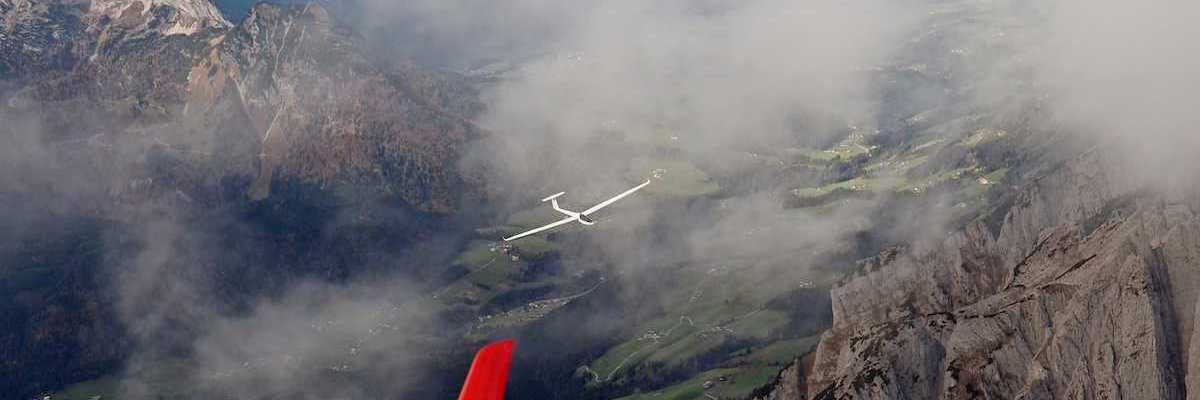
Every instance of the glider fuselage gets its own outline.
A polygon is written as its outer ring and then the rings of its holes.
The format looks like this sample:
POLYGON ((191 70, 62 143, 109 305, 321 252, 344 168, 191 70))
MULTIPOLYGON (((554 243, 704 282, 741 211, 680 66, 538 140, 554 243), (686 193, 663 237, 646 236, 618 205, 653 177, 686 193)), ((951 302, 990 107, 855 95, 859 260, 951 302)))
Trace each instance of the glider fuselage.
POLYGON ((563 193, 559 193, 547 199, 551 201, 553 209, 563 214, 574 218, 578 222, 585 225, 593 225, 595 222, 582 213, 571 211, 563 208, 559 206, 556 198, 563 193))
POLYGON ((588 216, 598 211, 650 184, 651 182, 648 178, 645 182, 581 212, 576 212, 562 208, 557 202, 557 198, 566 193, 561 192, 542 199, 542 202, 550 201, 554 210, 567 216, 554 222, 502 239, 505 241, 510 241, 549 230, 573 222, 577 222, 583 225, 593 225, 597 222, 588 216))

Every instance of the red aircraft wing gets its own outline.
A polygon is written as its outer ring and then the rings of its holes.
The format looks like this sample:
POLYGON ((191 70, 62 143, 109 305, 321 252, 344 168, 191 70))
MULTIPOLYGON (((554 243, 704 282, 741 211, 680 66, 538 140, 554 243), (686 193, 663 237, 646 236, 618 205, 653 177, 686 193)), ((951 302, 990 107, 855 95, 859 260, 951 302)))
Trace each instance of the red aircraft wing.
POLYGON ((511 338, 490 343, 482 348, 477 352, 459 396, 459 400, 503 400, 511 359, 515 343, 511 338))

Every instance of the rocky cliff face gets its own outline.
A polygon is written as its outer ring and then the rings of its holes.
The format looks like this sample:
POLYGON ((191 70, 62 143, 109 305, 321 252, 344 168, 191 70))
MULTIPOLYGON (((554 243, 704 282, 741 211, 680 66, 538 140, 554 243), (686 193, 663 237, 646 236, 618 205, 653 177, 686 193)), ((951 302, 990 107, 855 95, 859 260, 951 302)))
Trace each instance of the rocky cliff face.
POLYGON ((792 361, 787 367, 780 371, 772 382, 766 386, 756 391, 762 393, 755 393, 751 395, 751 400, 776 400, 804 398, 807 394, 806 389, 806 377, 811 374, 811 355, 802 359, 798 358, 792 361))
POLYGON ((81 19, 86 8, 74 4, 55 2, 40 2, 21 0, 0 0, 0 74, 1 80, 19 79, 36 73, 64 69, 75 63, 75 47, 82 33, 81 19))
POLYGON ((409 201, 435 211, 447 211, 453 206, 445 195, 458 185, 455 165, 461 145, 466 140, 470 124, 440 101, 421 91, 434 76, 430 72, 418 77, 385 72, 356 50, 356 37, 335 25, 326 10, 316 5, 288 9, 265 4, 255 7, 239 28, 213 39, 215 47, 189 74, 189 112, 204 112, 216 104, 229 103, 249 117, 255 132, 262 133, 262 150, 257 180, 249 192, 254 199, 266 197, 275 174, 324 180, 351 179, 399 180, 386 184, 386 189, 409 201), (221 91, 228 85, 233 91, 221 91))
POLYGON ((468 119, 479 110, 473 89, 461 78, 403 65, 397 67, 371 58, 356 34, 332 20, 321 6, 285 7, 260 3, 240 25, 231 26, 208 0, 108 0, 91 2, 4 0, 0 2, 0 89, 10 111, 38 115, 48 136, 69 139, 103 133, 111 142, 164 149, 214 177, 252 175, 253 184, 245 189, 250 199, 261 200, 270 195, 272 182, 292 180, 329 186, 344 182, 368 183, 382 195, 397 197, 417 209, 442 213, 454 210, 463 181, 455 165, 462 145, 474 128, 468 119))
MULTIPOLYGON (((1082 156, 1035 180, 1011 207, 997 229, 977 222, 939 243, 888 252, 864 263, 864 270, 832 290, 834 325, 822 338, 803 392, 778 398, 1114 398, 1165 399, 1197 398, 1186 389, 1197 386, 1195 322, 1200 252, 1200 219, 1195 195, 1151 193, 1115 174, 1104 155, 1093 152, 1082 156)), ((782 380, 775 392, 787 390, 788 383, 782 380)))

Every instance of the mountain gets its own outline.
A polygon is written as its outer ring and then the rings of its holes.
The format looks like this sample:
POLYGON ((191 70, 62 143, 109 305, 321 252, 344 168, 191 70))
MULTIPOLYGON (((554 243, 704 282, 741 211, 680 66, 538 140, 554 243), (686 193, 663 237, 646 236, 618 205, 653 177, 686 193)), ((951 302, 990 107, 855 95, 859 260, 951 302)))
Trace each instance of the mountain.
MULTIPOLYGON (((768 398, 1185 398, 1197 384, 1195 261, 1200 254, 1200 193, 1161 189, 1125 173, 1122 147, 1059 131, 1016 43, 1037 32, 1005 12, 1032 5, 980 3, 937 2, 892 58, 870 66, 847 66, 870 88, 861 100, 868 116, 796 115, 777 142, 752 140, 697 151, 692 137, 650 112, 643 121, 605 120, 570 164, 603 166, 597 186, 651 173, 656 182, 627 201, 615 221, 583 232, 569 228, 507 244, 496 239, 559 217, 539 204, 511 211, 503 198, 523 189, 496 171, 472 171, 463 156, 483 149, 481 90, 513 84, 561 61, 584 62, 583 52, 500 59, 465 76, 396 60, 360 33, 337 18, 346 3, 179 0, 0 0, 0 228, 0 298, 0 381, 1 397, 264 398, 440 398, 454 396, 474 346, 495 337, 516 337, 519 343, 508 393, 512 398, 637 399, 768 398)), ((687 104, 713 92, 701 90, 667 102, 687 104)), ((740 86, 720 73, 695 75, 740 86)))
MULTIPOLYGON (((473 83, 457 75, 374 58, 356 33, 332 20, 320 5, 289 7, 260 3, 235 26, 208 0, 120 0, 66 1, 0 0, 0 114, 5 172, 0 175, 0 222, 10 229, 0 250, 0 292, 13 301, 0 308, 0 317, 8 326, 0 335, 4 362, 0 364, 0 391, 17 399, 111 373, 125 365, 135 336, 113 288, 121 285, 115 274, 141 261, 136 256, 153 237, 137 233, 152 220, 164 218, 186 226, 190 236, 227 237, 219 251, 180 252, 167 267, 207 276, 231 310, 303 279, 338 280, 364 269, 383 268, 370 248, 401 252, 440 229, 453 225, 461 209, 476 197, 456 163, 466 142, 479 131, 470 120, 480 109, 473 83), (357 219, 336 225, 341 212, 354 213, 357 219)), ((402 265, 395 273, 425 274, 402 265)))
POLYGON ((0 71, 7 80, 23 78, 41 72, 46 72, 68 68, 75 63, 76 54, 74 47, 82 34, 82 19, 83 10, 77 5, 60 2, 34 2, 19 0, 0 0, 0 13, 3 17, 0 21, 3 25, 0 29, 0 71))
POLYGON ((206 0, 115 0, 92 2, 88 12, 88 17, 110 21, 125 28, 142 31, 153 30, 164 35, 173 35, 178 34, 191 35, 205 29, 224 29, 232 26, 214 5, 206 0))
MULTIPOLYGON (((982 55, 1012 54, 1014 60, 1034 58, 1048 50, 1025 41, 1045 33, 1037 12, 1009 14, 985 7, 947 3, 952 11, 932 13, 922 41, 914 39, 913 64, 942 74, 948 93, 971 93, 1001 75, 1005 86, 1024 88, 1001 100, 938 111, 926 129, 952 131, 963 128, 952 123, 981 116, 998 123, 977 131, 982 137, 1001 133, 1007 143, 968 157, 978 159, 1006 158, 1004 178, 979 180, 1006 186, 946 234, 887 243, 830 286, 832 322, 812 351, 797 358, 752 396, 757 399, 877 399, 1072 398, 1197 399, 1196 322, 1198 309, 1196 260, 1200 252, 1200 199, 1187 166, 1139 174, 1134 166, 1146 163, 1145 154, 1131 155, 1132 142, 1103 140, 1096 126, 1072 130, 1054 117, 1058 92, 1030 87, 1033 77, 1021 73, 986 75, 1006 64, 982 55), (942 56, 957 49, 984 57, 983 61, 942 56), (980 32, 999 32, 982 41, 963 40, 980 32), (1160 181, 1185 177, 1167 186, 1160 181)), ((1015 71, 1031 71, 1017 61, 1015 71)), ((812 191, 810 198, 833 193, 812 191)), ((968 95, 964 105, 979 100, 968 95)))
POLYGON ((937 244, 925 248, 893 250, 865 263, 862 272, 833 287, 834 321, 813 355, 793 368, 803 369, 804 381, 780 379, 774 399, 829 398, 1135 398, 1150 399, 1185 398, 1195 364, 1193 335, 1197 298, 1194 262, 1200 253, 1196 193, 1157 194, 1123 177, 1113 154, 1096 149, 1030 181, 996 227, 976 223, 937 244))
POLYGON ((452 161, 473 128, 468 118, 477 110, 471 88, 455 77, 410 66, 386 67, 369 58, 354 32, 336 25, 319 5, 287 8, 261 3, 239 26, 231 26, 208 1, 98 1, 84 4, 14 1, 0 4, 5 23, 0 41, 10 73, 4 75, 10 86, 34 76, 40 77, 7 100, 19 110, 47 112, 45 126, 63 125, 61 131, 75 130, 66 116, 83 110, 98 117, 116 140, 140 140, 173 149, 185 149, 197 162, 226 170, 217 175, 254 175, 255 183, 246 191, 253 200, 267 197, 273 180, 296 179, 325 183, 374 180, 380 192, 396 196, 422 210, 445 212, 454 209, 461 180, 452 161), (129 131, 153 132, 152 137, 130 138, 129 131))

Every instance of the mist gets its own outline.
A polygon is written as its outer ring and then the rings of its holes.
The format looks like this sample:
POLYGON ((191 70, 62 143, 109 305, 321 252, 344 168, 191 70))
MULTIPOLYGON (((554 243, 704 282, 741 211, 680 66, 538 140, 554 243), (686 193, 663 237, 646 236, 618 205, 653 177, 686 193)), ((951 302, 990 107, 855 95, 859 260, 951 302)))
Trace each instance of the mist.
POLYGON ((497 185, 529 187, 532 181, 587 182, 624 167, 636 154, 592 154, 590 146, 605 146, 605 141, 620 140, 646 146, 657 141, 670 140, 689 158, 712 155, 729 158, 732 152, 812 142, 845 126, 826 126, 807 120, 808 126, 796 126, 803 117, 832 115, 844 121, 869 121, 872 114, 865 75, 857 72, 883 61, 912 18, 902 9, 880 2, 789 2, 703 3, 679 1, 647 3, 606 1, 570 32, 551 56, 534 61, 486 94, 490 107, 481 124, 497 133, 477 150, 496 170, 497 185))
MULTIPOLYGON (((780 158, 789 149, 822 148, 852 132, 886 132, 895 115, 880 89, 879 70, 915 60, 948 60, 960 74, 944 80, 969 89, 909 93, 902 101, 1004 111, 1034 101, 1054 116, 1037 134, 1067 131, 1086 140, 1122 149, 1131 172, 1164 186, 1196 184, 1200 80, 1200 28, 1192 21, 1200 5, 1183 1, 1143 4, 1115 1, 965 2, 1003 20, 984 29, 949 30, 941 40, 965 56, 917 53, 937 4, 904 1, 526 0, 500 3, 478 0, 361 1, 341 14, 383 58, 485 76, 482 96, 487 109, 475 122, 485 132, 458 163, 465 175, 480 176, 492 221, 427 218, 395 204, 325 204, 264 203, 246 207, 229 206, 219 187, 205 201, 192 186, 155 185, 139 170, 163 167, 163 148, 76 127, 49 127, 30 115, 5 114, 0 179, 13 204, 36 204, 37 213, 99 215, 121 227, 106 235, 102 298, 111 301, 131 347, 121 375, 123 390, 134 397, 148 396, 162 381, 185 382, 187 393, 232 398, 375 398, 401 396, 422 383, 438 394, 454 391, 423 379, 431 372, 458 371, 446 340, 468 318, 428 305, 429 283, 452 263, 473 228, 540 205, 537 199, 563 190, 568 208, 583 208, 646 179, 654 181, 645 193, 608 209, 588 235, 562 234, 565 263, 593 261, 619 272, 618 284, 652 286, 664 267, 689 264, 703 270, 729 266, 748 276, 805 279, 830 260, 868 255, 875 247, 858 248, 856 234, 874 230, 884 242, 940 240, 953 219, 937 197, 922 203, 928 208, 888 219, 878 218, 888 198, 850 199, 829 213, 802 212, 785 206, 790 189, 818 184, 824 173, 789 174, 780 158)), ((32 231, 37 219, 16 206, 2 215, 17 232, 32 231)), ((600 326, 618 319, 606 314, 587 322, 600 326)))
POLYGON ((1057 116, 1065 126, 1117 146, 1128 159, 1123 160, 1137 176, 1165 186, 1195 185, 1199 165, 1193 151, 1200 142, 1200 116, 1195 112, 1200 106, 1200 77, 1195 72, 1200 66, 1200 30, 1191 19, 1200 12, 1200 5, 1190 2, 1165 1, 1139 5, 1107 0, 1096 2, 1065 0, 1056 3, 1049 11, 1050 26, 1045 51, 1037 61, 1038 76, 1046 87, 1057 116))
MULTIPOLYGON (((484 89, 485 112, 476 122, 488 133, 470 147, 460 166, 467 174, 479 173, 499 216, 528 208, 547 193, 568 190, 566 205, 584 207, 643 179, 654 179, 647 198, 632 200, 606 213, 600 230, 565 238, 564 270, 574 270, 573 262, 595 261, 623 272, 617 284, 640 287, 662 275, 662 267, 689 264, 705 270, 721 265, 763 277, 782 272, 779 282, 808 279, 810 269, 839 255, 855 253, 846 238, 869 227, 871 210, 880 204, 870 201, 855 203, 827 215, 806 215, 783 207, 788 186, 814 183, 767 176, 748 186, 728 184, 772 166, 759 156, 785 148, 824 147, 851 129, 876 129, 880 100, 870 72, 895 55, 920 20, 922 8, 881 1, 660 1, 547 2, 534 0, 502 6, 483 2, 369 2, 356 24, 376 49, 420 63, 466 69, 497 58, 514 65, 484 89), (695 187, 719 188, 703 201, 684 200, 695 187), (655 147, 672 148, 665 157, 655 147)), ((154 277, 149 290, 135 278, 121 285, 121 298, 137 305, 163 292, 170 301, 153 301, 154 308, 125 314, 143 342, 135 361, 157 362, 182 352, 188 382, 203 393, 255 398, 287 394, 306 398, 371 397, 384 393, 404 393, 414 382, 386 377, 415 376, 437 364, 419 349, 432 347, 434 318, 414 296, 421 292, 418 282, 386 275, 335 283, 289 282, 267 297, 257 296, 231 306, 207 297, 212 285, 174 272, 160 246, 148 245, 133 264, 130 277, 154 277), (177 324, 163 329, 163 314, 177 324), (181 330, 184 340, 162 335, 181 330)), ((155 377, 135 362, 127 371, 126 390, 133 394, 155 377)), ((193 226, 153 228, 144 239, 153 244, 177 230, 197 235, 193 226)), ((189 238, 173 251, 204 253, 221 247, 189 238)), ((451 254, 427 259, 431 268, 449 263, 451 254)), ((427 241, 423 245, 451 251, 452 244, 427 241)), ((632 304, 646 294, 630 292, 624 300, 632 304)), ((588 324, 610 324, 598 314, 588 324)))
MULTIPOLYGON (((852 127, 875 128, 879 100, 869 72, 892 57, 919 21, 921 9, 888 2, 767 1, 744 2, 694 1, 643 2, 613 1, 590 4, 590 11, 547 45, 547 56, 536 58, 511 72, 483 94, 488 107, 479 124, 492 133, 476 144, 464 160, 462 168, 486 170, 486 184, 505 210, 530 208, 541 194, 567 190, 566 202, 579 208, 652 176, 650 216, 634 204, 611 212, 622 234, 597 233, 583 250, 618 264, 642 269, 682 262, 710 263, 723 258, 775 258, 834 245, 860 226, 852 215, 804 216, 783 208, 785 192, 795 186, 816 183, 771 174, 760 179, 743 179, 779 168, 764 156, 786 148, 823 147, 852 127), (689 204, 679 195, 698 186, 722 187, 711 195, 729 201, 689 204), (748 239, 753 230, 772 230, 748 239)), ((807 261, 794 260, 799 275, 807 261)))
MULTIPOLYGON (((369 42, 386 53, 422 63, 464 69, 500 57, 516 66, 483 90, 487 111, 476 121, 487 133, 460 163, 466 173, 484 171, 486 188, 500 215, 530 207, 546 193, 568 190, 567 205, 582 207, 659 172, 649 198, 632 200, 604 216, 605 226, 589 235, 564 238, 566 260, 595 260, 627 272, 628 280, 650 279, 643 271, 683 263, 755 265, 788 266, 798 278, 854 232, 865 228, 871 204, 845 208, 830 216, 804 216, 784 209, 780 182, 770 178, 756 185, 712 193, 722 200, 689 203, 673 192, 671 179, 698 173, 706 187, 719 180, 730 181, 763 168, 756 152, 787 147, 820 146, 853 126, 873 127, 878 103, 866 72, 888 58, 918 19, 918 11, 887 2, 795 2, 770 0, 749 2, 525 1, 504 6, 483 2, 369 2, 357 24, 369 42), (664 166, 652 146, 666 140, 676 149, 664 166), (406 39, 388 42, 397 32, 406 39)), ((134 326, 143 347, 127 370, 126 391, 137 394, 157 378, 146 367, 182 354, 188 381, 202 393, 257 398, 286 394, 307 398, 361 398, 406 392, 415 382, 387 377, 414 376, 437 366, 437 358, 425 353, 435 342, 437 319, 419 298, 423 296, 420 282, 383 273, 341 282, 290 281, 269 294, 228 304, 211 297, 212 284, 180 272, 204 266, 172 266, 171 254, 219 252, 220 238, 198 240, 193 225, 164 223, 145 232, 143 247, 119 288, 127 323, 134 326), (189 239, 167 246, 154 245, 173 236, 172 232, 188 232, 189 239), (184 340, 175 340, 165 332, 183 332, 184 340), (175 323, 164 330, 163 318, 175 323)), ((456 246, 431 239, 408 249, 426 246, 441 256, 399 262, 434 269, 448 264, 456 246)), ((411 251, 390 253, 394 257, 410 257, 411 251)), ((322 226, 340 227, 337 217, 322 226)))

